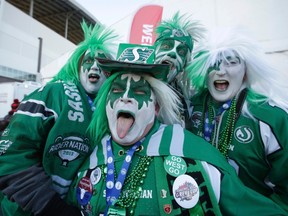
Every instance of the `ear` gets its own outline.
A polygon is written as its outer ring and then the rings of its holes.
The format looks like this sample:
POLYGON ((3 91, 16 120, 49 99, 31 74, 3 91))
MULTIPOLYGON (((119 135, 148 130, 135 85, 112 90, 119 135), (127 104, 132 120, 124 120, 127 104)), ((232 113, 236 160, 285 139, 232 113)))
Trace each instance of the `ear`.
POLYGON ((155 113, 157 117, 160 109, 160 108, 158 103, 156 103, 155 108, 155 113))
POLYGON ((247 79, 247 74, 245 70, 245 73, 243 77, 243 81, 244 83, 247 79))

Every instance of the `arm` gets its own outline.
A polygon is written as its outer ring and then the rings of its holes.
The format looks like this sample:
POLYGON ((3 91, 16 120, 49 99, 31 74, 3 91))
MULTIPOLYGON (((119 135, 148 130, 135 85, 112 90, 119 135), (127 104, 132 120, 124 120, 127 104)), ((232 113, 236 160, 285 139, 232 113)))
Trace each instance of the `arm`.
POLYGON ((263 122, 260 122, 260 130, 263 143, 265 147, 265 151, 266 159, 270 166, 271 167, 267 176, 266 184, 272 188, 274 192, 270 197, 284 209, 288 212, 288 172, 284 171, 288 169, 288 142, 287 138, 288 124, 288 118, 286 114, 286 117, 279 119, 278 123, 281 127, 274 128, 268 125, 263 122))
POLYGON ((239 179, 236 174, 225 174, 225 172, 222 172, 221 189, 220 200, 220 204, 221 212, 225 215, 233 215, 237 216, 246 215, 259 215, 266 216, 283 215, 283 216, 288 214, 278 205, 274 202, 268 198, 245 186, 239 179))
POLYGON ((56 211, 56 215, 60 215, 59 209, 63 210, 64 201, 53 191, 50 177, 47 176, 42 165, 42 158, 45 146, 47 136, 53 126, 59 111, 59 106, 52 109, 47 112, 47 106, 49 98, 55 97, 55 90, 52 97, 48 88, 48 91, 44 88, 44 90, 39 92, 35 92, 28 96, 21 104, 17 112, 10 123, 5 134, 1 137, 0 144, 0 188, 10 201, 16 202, 23 210, 30 211, 37 214, 56 211), (29 98, 30 102, 27 102, 29 98))

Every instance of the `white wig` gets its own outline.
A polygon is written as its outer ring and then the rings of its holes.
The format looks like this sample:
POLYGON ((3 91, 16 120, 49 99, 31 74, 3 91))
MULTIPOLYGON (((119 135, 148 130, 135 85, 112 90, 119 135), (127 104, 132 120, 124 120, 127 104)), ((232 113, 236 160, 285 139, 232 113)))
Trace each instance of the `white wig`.
POLYGON ((156 100, 160 108, 157 117, 160 122, 167 124, 177 124, 175 123, 181 124, 180 113, 181 110, 180 105, 181 103, 179 98, 173 89, 171 88, 163 82, 149 75, 142 75, 144 78, 150 85, 156 97, 156 100))
POLYGON ((271 66, 265 56, 264 53, 256 41, 249 37, 248 31, 242 28, 238 28, 234 28, 218 29, 212 32, 208 40, 199 46, 197 50, 197 54, 191 63, 187 68, 192 84, 195 89, 196 93, 201 91, 207 88, 206 82, 208 77, 208 68, 212 66, 222 57, 224 57, 227 52, 233 56, 236 54, 245 62, 246 70, 246 78, 243 84, 243 88, 245 85, 250 91, 247 100, 254 101, 259 101, 259 96, 264 96, 260 100, 269 102, 287 111, 288 113, 288 86, 287 81, 283 78, 288 77, 271 66))

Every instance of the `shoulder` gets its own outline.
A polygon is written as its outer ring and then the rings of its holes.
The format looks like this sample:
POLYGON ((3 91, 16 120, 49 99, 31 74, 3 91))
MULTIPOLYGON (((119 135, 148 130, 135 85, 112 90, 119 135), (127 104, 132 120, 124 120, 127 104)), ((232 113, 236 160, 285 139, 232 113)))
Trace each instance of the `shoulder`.
POLYGON ((63 83, 61 82, 56 82, 54 83, 47 83, 33 92, 33 94, 51 93, 52 93, 56 94, 55 93, 63 91, 64 87, 63 89, 63 83))
POLYGON ((266 122, 275 121, 288 121, 288 113, 284 110, 279 107, 278 106, 268 102, 264 102, 264 103, 248 103, 249 109, 253 115, 254 116, 259 120, 266 122))
POLYGON ((196 160, 204 161, 229 172, 233 172, 231 166, 227 162, 223 155, 214 147, 210 143, 206 142, 203 138, 196 135, 177 124, 172 125, 164 125, 159 128, 157 132, 153 134, 151 138, 147 147, 147 154, 151 156, 159 156, 172 155, 179 156, 191 159, 196 160))
POLYGON ((67 100, 68 96, 65 95, 65 90, 63 85, 64 84, 59 82, 55 83, 47 83, 41 87, 25 97, 22 101, 20 105, 21 109, 28 106, 28 107, 33 108, 30 106, 36 106, 36 104, 40 106, 43 106, 51 108, 60 105, 63 101, 67 100))

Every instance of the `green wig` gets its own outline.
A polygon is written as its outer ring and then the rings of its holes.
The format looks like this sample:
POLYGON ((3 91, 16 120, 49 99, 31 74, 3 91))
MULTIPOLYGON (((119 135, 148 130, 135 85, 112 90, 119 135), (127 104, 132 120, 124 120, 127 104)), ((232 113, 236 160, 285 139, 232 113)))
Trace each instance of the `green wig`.
POLYGON ((114 73, 104 82, 100 89, 94 102, 95 105, 96 103, 96 110, 93 114, 93 115, 92 119, 88 128, 89 134, 90 132, 92 139, 93 137, 93 141, 97 141, 94 143, 100 143, 101 139, 105 134, 109 133, 109 128, 106 111, 106 102, 110 88, 112 84, 115 79, 119 74, 120 73, 114 73))
POLYGON ((186 14, 180 16, 179 11, 171 18, 173 19, 164 20, 157 25, 156 29, 156 33, 157 37, 155 43, 156 46, 164 40, 169 38, 173 38, 182 42, 186 43, 190 50, 192 53, 194 41, 197 41, 204 37, 204 33, 206 32, 205 28, 198 22, 200 21, 193 20, 189 20, 186 14))
POLYGON ((84 41, 80 42, 67 62, 53 78, 50 82, 60 81, 58 80, 65 81, 71 81, 74 83, 79 83, 79 70, 82 58, 86 51, 89 50, 91 51, 91 55, 95 55, 94 54, 96 50, 101 50, 107 58, 112 58, 113 49, 111 48, 115 45, 111 41, 117 37, 113 30, 109 29, 102 25, 98 23, 95 24, 94 27, 92 25, 88 26, 84 20, 81 25, 84 35, 84 41))

